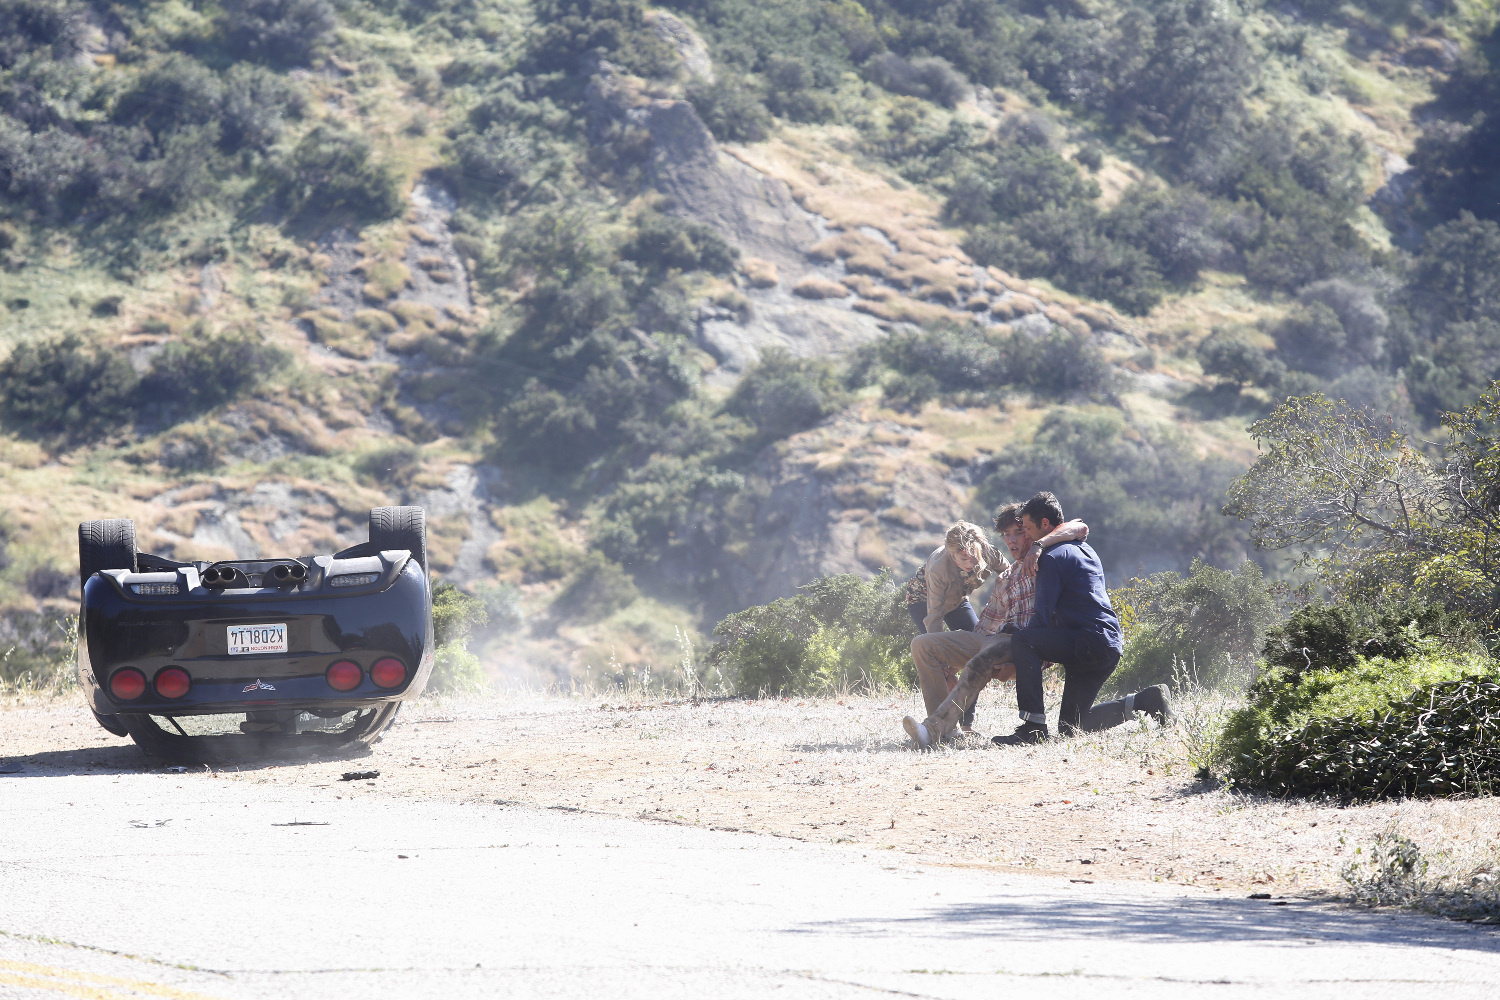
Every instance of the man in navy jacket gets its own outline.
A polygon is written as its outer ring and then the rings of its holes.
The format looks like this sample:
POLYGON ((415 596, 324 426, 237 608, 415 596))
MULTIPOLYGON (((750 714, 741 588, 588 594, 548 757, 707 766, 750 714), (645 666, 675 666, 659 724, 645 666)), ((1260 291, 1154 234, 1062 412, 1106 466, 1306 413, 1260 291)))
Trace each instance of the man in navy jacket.
MULTIPOLYGON (((1122 648, 1121 629, 1107 593, 1104 574, 1096 552, 1084 541, 1056 543, 1042 552, 1037 567, 1035 613, 1031 624, 1011 636, 1010 653, 1016 669, 1017 698, 1022 724, 1011 736, 996 736, 992 742, 1001 746, 1037 743, 1048 736, 1043 689, 1043 662, 1060 663, 1065 679, 1058 727, 1064 735, 1113 727, 1128 719, 1136 709, 1153 715, 1164 724, 1171 718, 1168 688, 1158 685, 1110 703, 1094 705, 1095 697, 1118 664, 1122 648)), ((1065 519, 1055 495, 1043 491, 1026 503, 1021 510, 1022 527, 1037 542, 1065 519)))

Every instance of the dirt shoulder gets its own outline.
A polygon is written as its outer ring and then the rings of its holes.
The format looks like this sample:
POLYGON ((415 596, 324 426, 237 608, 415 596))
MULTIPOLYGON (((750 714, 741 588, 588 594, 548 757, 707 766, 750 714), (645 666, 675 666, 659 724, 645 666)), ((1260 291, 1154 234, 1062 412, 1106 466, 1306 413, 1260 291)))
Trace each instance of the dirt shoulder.
MULTIPOLYGON (((1048 872, 1086 880, 1160 880, 1237 891, 1307 894, 1339 888, 1341 868, 1394 823, 1432 858, 1500 858, 1500 799, 1391 803, 1350 807, 1265 800, 1207 787, 1194 779, 1186 751, 1197 731, 1190 711, 1181 725, 1163 731, 1138 725, 1024 750, 1002 750, 973 738, 922 754, 909 749, 898 724, 912 702, 871 699, 662 703, 527 697, 477 701, 426 700, 407 706, 396 726, 368 756, 347 760, 203 771, 199 779, 278 783, 330 789, 332 794, 534 805, 897 851, 929 863, 1048 872), (342 782, 341 774, 355 769, 380 771, 375 781, 342 782)), ((0 777, 161 768, 127 742, 101 731, 74 700, 64 699, 0 710, 0 777)), ((996 703, 983 703, 978 725, 989 732, 1010 729, 1008 714, 996 703)))

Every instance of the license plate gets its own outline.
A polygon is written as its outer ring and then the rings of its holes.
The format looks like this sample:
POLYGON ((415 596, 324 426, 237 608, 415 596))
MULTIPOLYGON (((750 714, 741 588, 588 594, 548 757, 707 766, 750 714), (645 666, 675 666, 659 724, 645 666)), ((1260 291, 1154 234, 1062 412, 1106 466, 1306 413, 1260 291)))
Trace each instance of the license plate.
POLYGON ((287 626, 283 623, 233 626, 227 627, 228 651, 229 655, 239 655, 269 653, 284 653, 288 651, 287 636, 287 626))

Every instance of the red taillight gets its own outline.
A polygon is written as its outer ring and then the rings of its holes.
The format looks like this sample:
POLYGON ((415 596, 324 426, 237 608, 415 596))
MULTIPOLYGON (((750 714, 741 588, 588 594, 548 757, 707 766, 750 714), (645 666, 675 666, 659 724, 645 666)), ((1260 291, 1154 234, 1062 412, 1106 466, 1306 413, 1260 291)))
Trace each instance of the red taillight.
POLYGON ((406 668, 402 662, 393 658, 386 658, 378 661, 371 667, 370 673, 371 679, 379 688, 393 688, 398 686, 406 680, 406 668))
POLYGON ((333 664, 328 668, 326 676, 328 684, 337 691, 346 692, 358 687, 362 679, 362 670, 357 664, 350 661, 340 661, 333 664))
POLYGON ((169 667, 157 673, 154 681, 156 692, 162 697, 168 699, 175 699, 180 698, 187 694, 191 686, 191 681, 187 671, 177 667, 169 667))
POLYGON ((114 673, 110 679, 109 684, 110 692, 116 699, 128 701, 138 699, 146 691, 146 679, 140 671, 134 668, 124 668, 114 673))

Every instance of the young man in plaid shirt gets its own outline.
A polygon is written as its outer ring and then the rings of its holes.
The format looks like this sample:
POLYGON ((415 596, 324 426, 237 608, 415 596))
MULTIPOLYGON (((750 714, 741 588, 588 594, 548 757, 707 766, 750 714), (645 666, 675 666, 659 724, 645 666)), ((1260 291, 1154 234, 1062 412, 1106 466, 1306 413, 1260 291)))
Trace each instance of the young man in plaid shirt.
POLYGON ((992 667, 965 669, 965 665, 983 649, 995 644, 997 636, 1029 626, 1035 608, 1035 583, 1038 558, 1045 546, 1087 538, 1088 527, 1077 519, 1060 525, 1038 544, 1028 538, 1019 518, 1022 503, 1005 504, 996 511, 994 524, 1015 561, 999 574, 974 632, 948 631, 916 636, 911 647, 929 718, 921 724, 909 715, 902 724, 920 748, 930 746, 943 739, 990 679, 1007 680, 1015 676, 1014 666, 1008 662, 992 667))

